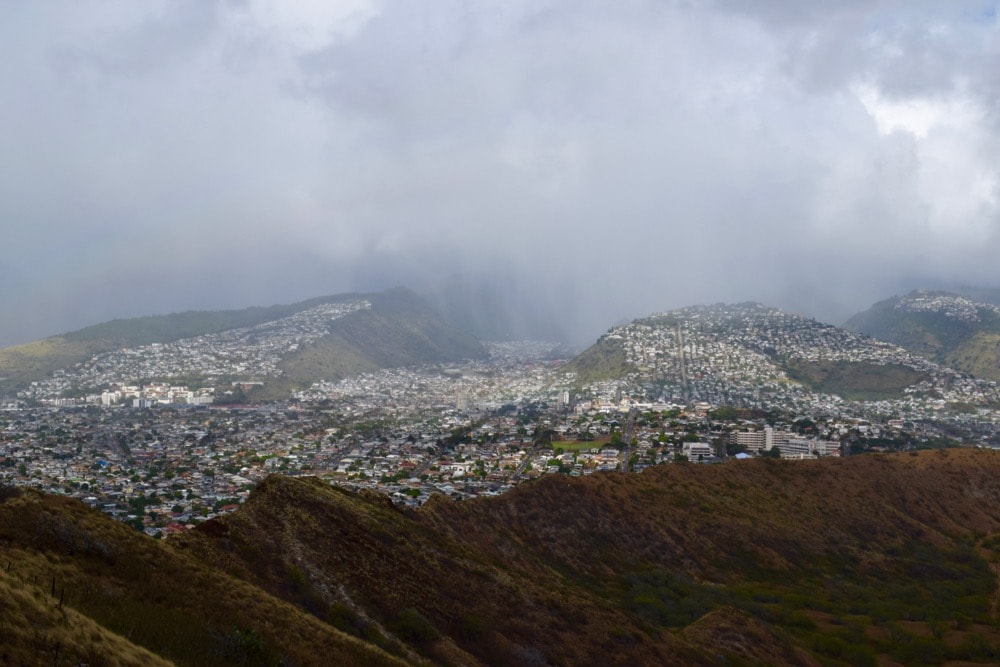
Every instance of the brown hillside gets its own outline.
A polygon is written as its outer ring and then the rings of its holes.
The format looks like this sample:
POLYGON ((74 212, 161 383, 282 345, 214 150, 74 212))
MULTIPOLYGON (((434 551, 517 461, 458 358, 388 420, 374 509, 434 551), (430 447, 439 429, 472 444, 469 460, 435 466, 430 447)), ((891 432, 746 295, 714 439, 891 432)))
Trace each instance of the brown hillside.
POLYGON ((496 498, 457 502, 437 497, 418 511, 400 510, 379 494, 343 491, 316 479, 273 476, 261 483, 241 510, 161 543, 150 539, 71 499, 8 490, 0 495, 0 582, 4 664, 154 664, 156 657, 179 664, 432 664, 439 665, 744 664, 848 665, 995 664, 1000 660, 1000 596, 994 569, 1000 561, 1000 454, 981 450, 955 450, 803 462, 763 459, 712 466, 674 463, 631 475, 546 476, 496 498))
POLYGON ((475 663, 469 654, 489 664, 589 664, 595 655, 601 655, 603 664, 682 662, 701 665, 706 660, 670 634, 650 637, 633 617, 552 572, 530 577, 508 567, 502 558, 482 551, 463 539, 443 535, 417 514, 400 512, 384 496, 345 492, 314 480, 299 480, 273 476, 260 485, 244 508, 235 515, 207 523, 174 542, 205 562, 215 562, 233 573, 361 634, 375 625, 380 633, 408 643, 435 662, 449 664, 475 663), (415 626, 422 620, 429 625, 423 634, 415 626))
POLYGON ((455 535, 532 573, 556 563, 575 572, 604 578, 631 563, 679 568, 700 579, 721 582, 744 578, 750 567, 778 573, 810 567, 811 562, 849 559, 868 568, 887 562, 887 554, 915 540, 939 547, 970 536, 1000 531, 1000 453, 978 450, 942 450, 909 455, 877 455, 815 461, 786 461, 763 459, 717 466, 679 465, 658 466, 638 475, 595 475, 586 479, 554 475, 519 487, 499 498, 458 504, 434 503, 421 516, 445 533, 455 535))
POLYGON ((771 665, 801 665, 811 667, 820 665, 817 660, 801 649, 785 645, 772 629, 763 623, 742 611, 726 606, 708 613, 683 630, 682 636, 693 644, 701 647, 707 651, 721 651, 752 664, 771 665))
POLYGON ((298 609, 242 581, 226 575, 89 508, 78 501, 31 492, 9 495, 0 504, 0 558, 5 570, 0 586, 11 591, 4 597, 3 664, 130 665, 157 664, 147 650, 177 664, 249 665, 285 661, 300 665, 347 664, 403 664, 377 648, 342 633, 298 609))
POLYGON ((1000 454, 969 450, 803 462, 761 460, 717 466, 667 465, 636 475, 548 476, 496 498, 457 503, 438 498, 416 512, 401 512, 380 496, 340 491, 315 480, 268 479, 237 515, 208 523, 177 541, 178 546, 350 630, 374 625, 438 663, 463 663, 469 654, 490 665, 533 660, 555 664, 683 662, 692 665, 724 652, 737 661, 779 655, 801 663, 804 650, 840 664, 866 664, 877 656, 908 658, 912 651, 935 658, 992 656, 1000 645, 993 630, 961 636, 962 649, 911 642, 903 624, 992 622, 988 601, 996 581, 974 543, 1000 530, 1000 454), (735 605, 757 620, 738 639, 708 648, 704 634, 676 633, 710 611, 735 605), (820 617, 838 631, 826 639, 813 618, 820 617), (855 627, 878 627, 867 636, 855 627), (427 622, 423 634, 410 627, 427 622))

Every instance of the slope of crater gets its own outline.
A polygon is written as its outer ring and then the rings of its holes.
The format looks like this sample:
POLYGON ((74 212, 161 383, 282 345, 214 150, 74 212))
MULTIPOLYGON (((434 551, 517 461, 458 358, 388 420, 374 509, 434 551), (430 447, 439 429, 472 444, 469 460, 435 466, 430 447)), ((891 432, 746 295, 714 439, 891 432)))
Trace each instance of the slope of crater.
POLYGON ((546 476, 499 497, 456 503, 439 497, 417 511, 401 511, 374 494, 353 494, 313 481, 269 477, 242 511, 180 536, 177 547, 359 634, 372 626, 434 662, 451 664, 478 660, 492 665, 534 660, 556 664, 680 662, 698 664, 721 652, 749 661, 779 655, 790 663, 871 664, 878 656, 910 663, 918 652, 980 660, 1000 653, 1000 641, 989 599, 997 584, 989 565, 1000 539, 1000 453, 968 450, 802 462, 763 460, 717 466, 664 465, 638 475, 546 476), (731 635, 728 650, 705 639, 714 626, 731 635), (942 634, 947 626, 955 630, 949 641, 924 641, 923 634, 942 634))

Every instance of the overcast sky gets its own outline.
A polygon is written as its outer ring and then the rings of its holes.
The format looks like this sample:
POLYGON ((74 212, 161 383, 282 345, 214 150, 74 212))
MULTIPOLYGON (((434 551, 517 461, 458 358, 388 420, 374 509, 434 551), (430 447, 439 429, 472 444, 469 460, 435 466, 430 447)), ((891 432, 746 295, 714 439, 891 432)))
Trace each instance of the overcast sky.
POLYGON ((267 305, 332 293, 407 285, 426 293, 452 285, 496 284, 517 303, 551 310, 577 337, 594 337, 617 321, 694 303, 755 300, 837 323, 875 301, 912 288, 959 284, 1000 286, 1000 28, 996 2, 705 0, 290 1, 272 0, 70 1, 6 0, 0 6, 0 345, 15 344, 114 318, 191 309, 267 305))

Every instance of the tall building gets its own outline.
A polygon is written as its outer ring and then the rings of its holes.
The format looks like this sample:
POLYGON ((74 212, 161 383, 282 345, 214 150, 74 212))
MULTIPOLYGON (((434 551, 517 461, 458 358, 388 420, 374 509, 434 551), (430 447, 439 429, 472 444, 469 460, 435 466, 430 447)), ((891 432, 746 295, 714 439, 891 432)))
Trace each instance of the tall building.
POLYGON ((735 444, 741 446, 751 452, 760 452, 766 448, 766 435, 765 431, 756 431, 742 432, 733 433, 735 444))
POLYGON ((768 451, 776 447, 783 451, 782 447, 786 446, 790 439, 795 437, 795 433, 784 431, 776 431, 770 426, 765 426, 762 431, 737 432, 730 437, 734 439, 736 444, 743 446, 747 451, 757 453, 768 451))

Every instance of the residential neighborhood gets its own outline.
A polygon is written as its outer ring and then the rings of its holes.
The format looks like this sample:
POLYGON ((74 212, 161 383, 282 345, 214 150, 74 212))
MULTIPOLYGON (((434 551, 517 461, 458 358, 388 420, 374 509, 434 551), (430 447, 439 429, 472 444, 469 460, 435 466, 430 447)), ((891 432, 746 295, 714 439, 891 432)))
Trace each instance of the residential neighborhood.
POLYGON ((937 418, 950 411, 945 420, 968 424, 996 424, 1000 392, 996 382, 971 377, 935 363, 895 345, 758 304, 744 304, 691 307, 657 315, 614 328, 602 338, 622 347, 627 363, 635 369, 628 377, 597 384, 596 389, 604 401, 623 392, 637 393, 647 399, 688 404, 701 401, 713 405, 734 405, 763 409, 777 408, 796 413, 848 414, 886 420, 902 415, 915 419, 937 418), (786 366, 817 364, 854 364, 899 371, 916 381, 900 388, 897 396, 868 396, 849 401, 836 394, 814 390, 789 375, 786 366))
MULTIPOLYGON (((737 462, 740 457, 774 455, 789 458, 850 455, 871 449, 927 447, 947 437, 938 423, 914 418, 879 421, 833 411, 763 413, 749 405, 737 410, 701 400, 690 403, 642 400, 642 386, 606 382, 577 388, 552 343, 491 343, 489 359, 448 366, 390 369, 329 383, 319 383, 286 402, 257 405, 216 405, 172 401, 76 406, 34 405, 8 401, 0 414, 0 480, 77 497, 153 535, 167 535, 238 507, 255 484, 270 474, 315 475, 350 489, 372 488, 385 493, 401 505, 418 506, 436 493, 457 499, 502 493, 515 485, 546 474, 586 475, 622 469, 624 451, 629 451, 629 470, 639 474, 649 465, 737 462), (635 410, 639 416, 627 450, 622 445, 626 413, 635 410)), ((689 346, 691 360, 718 353, 703 346, 689 346)), ((164 390, 164 385, 147 385, 139 393, 148 397, 164 390)))
POLYGON ((598 347, 622 351, 625 372, 581 379, 581 368, 561 345, 544 341, 486 342, 484 359, 382 369, 314 383, 280 401, 255 404, 235 402, 234 391, 280 375, 282 356, 323 336, 331 321, 371 305, 364 300, 320 305, 267 324, 101 354, 60 371, 0 403, 0 482, 74 496, 150 534, 164 536, 239 507, 255 484, 271 474, 314 475, 347 489, 378 489, 400 505, 418 506, 436 494, 458 499, 497 494, 548 473, 576 476, 623 471, 640 474, 648 466, 685 463, 738 465, 741 459, 760 456, 801 459, 942 446, 1000 447, 1000 393, 995 383, 959 373, 887 343, 756 304, 686 308, 611 328, 598 347), (893 394, 844 397, 791 374, 808 366, 888 369, 904 380, 893 394))
POLYGON ((237 381, 246 384, 281 375, 279 363, 284 355, 293 352, 327 334, 329 323, 353 312, 371 308, 371 302, 359 300, 322 304, 264 324, 187 338, 171 343, 157 343, 98 354, 67 369, 56 371, 51 378, 32 382, 30 387, 18 392, 17 397, 59 407, 92 404, 112 405, 124 402, 131 405, 135 399, 160 403, 210 403, 216 389, 224 390, 237 381), (161 383, 148 383, 140 389, 136 381, 141 378, 193 378, 199 385, 190 389, 184 386, 167 395, 157 387, 161 383))

